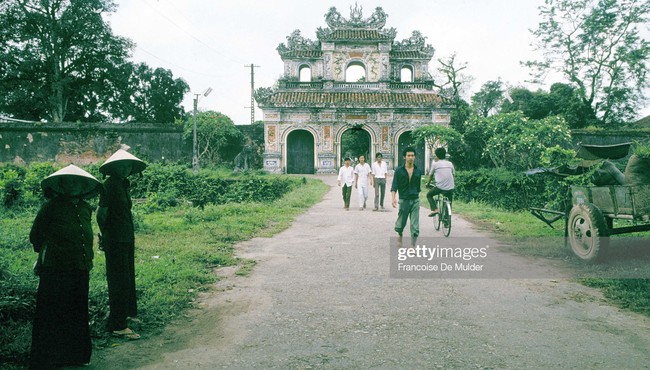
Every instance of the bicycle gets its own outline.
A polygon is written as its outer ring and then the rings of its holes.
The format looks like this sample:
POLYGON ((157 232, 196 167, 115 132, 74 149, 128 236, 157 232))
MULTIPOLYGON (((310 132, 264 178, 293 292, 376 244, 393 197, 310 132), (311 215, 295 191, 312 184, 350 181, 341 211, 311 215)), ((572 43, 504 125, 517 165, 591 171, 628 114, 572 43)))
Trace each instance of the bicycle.
POLYGON ((450 235, 452 224, 452 214, 451 203, 448 197, 444 194, 437 194, 435 200, 437 205, 438 213, 433 216, 433 221, 435 230, 440 230, 442 225, 442 231, 444 236, 447 237, 450 235))

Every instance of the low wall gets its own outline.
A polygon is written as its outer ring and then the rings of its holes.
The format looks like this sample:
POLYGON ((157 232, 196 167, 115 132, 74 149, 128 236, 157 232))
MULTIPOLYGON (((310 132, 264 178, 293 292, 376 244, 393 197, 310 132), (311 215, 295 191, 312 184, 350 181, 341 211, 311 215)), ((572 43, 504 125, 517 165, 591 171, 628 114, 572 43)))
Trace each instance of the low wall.
POLYGON ((191 158, 192 145, 184 142, 182 126, 155 124, 64 123, 0 122, 0 163, 28 164, 34 162, 57 162, 63 164, 89 164, 103 161, 115 151, 125 145, 130 147, 129 151, 146 161, 158 161, 163 159, 171 161, 187 160, 191 158))
POLYGON ((636 130, 611 130, 605 131, 573 130, 571 134, 574 142, 579 143, 595 145, 610 145, 628 142, 650 142, 650 131, 636 130))

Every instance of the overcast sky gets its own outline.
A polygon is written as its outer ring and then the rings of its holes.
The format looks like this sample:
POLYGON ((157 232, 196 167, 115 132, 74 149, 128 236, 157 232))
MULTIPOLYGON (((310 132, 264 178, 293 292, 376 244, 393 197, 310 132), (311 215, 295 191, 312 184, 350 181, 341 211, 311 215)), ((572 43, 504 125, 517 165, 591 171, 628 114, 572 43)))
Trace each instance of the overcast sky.
MULTIPOLYGON (((300 29, 303 37, 316 40, 316 28, 327 26, 323 15, 334 5, 343 17, 349 18, 350 8, 356 2, 349 0, 308 1, 304 0, 116 0, 118 10, 108 19, 115 34, 129 38, 137 44, 132 57, 135 62, 146 62, 151 68, 161 67, 172 70, 175 77, 182 77, 190 86, 191 92, 186 95, 183 105, 187 111, 192 109, 193 93, 201 93, 211 86, 213 90, 209 96, 199 98, 199 110, 217 110, 229 116, 237 124, 250 124, 250 98, 250 68, 243 67, 252 63, 261 67, 255 69, 255 88, 272 86, 283 72, 283 64, 275 48, 295 29, 300 29)), ((438 58, 445 58, 456 52, 458 61, 468 62, 467 74, 475 77, 470 93, 479 89, 484 82, 500 78, 509 86, 521 85, 535 89, 539 86, 526 85, 528 70, 519 63, 537 56, 530 45, 533 39, 529 31, 539 23, 538 8, 543 0, 362 0, 357 2, 363 9, 363 18, 369 17, 377 6, 381 6, 388 15, 385 28, 396 27, 398 41, 408 38, 414 29, 421 31, 436 51, 430 66, 431 71, 435 70, 438 58)), ((262 120, 261 110, 256 109, 255 120, 262 120)), ((647 106, 642 112, 650 114, 647 106)), ((548 85, 558 81, 548 80, 548 85)))

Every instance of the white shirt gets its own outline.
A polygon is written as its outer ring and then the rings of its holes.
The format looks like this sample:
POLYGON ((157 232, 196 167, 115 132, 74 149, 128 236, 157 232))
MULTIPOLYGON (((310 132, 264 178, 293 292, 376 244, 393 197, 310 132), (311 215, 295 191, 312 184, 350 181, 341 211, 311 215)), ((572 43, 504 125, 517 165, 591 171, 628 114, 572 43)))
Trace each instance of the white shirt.
POLYGON ((371 172, 371 170, 370 166, 366 163, 362 164, 360 163, 356 165, 354 169, 354 173, 358 175, 358 183, 364 185, 368 183, 368 178, 371 172))
POLYGON ((435 186, 442 190, 450 190, 454 189, 455 185, 454 180, 454 176, 455 170, 453 164, 447 160, 443 159, 432 163, 431 169, 429 175, 433 175, 435 179, 435 186))
POLYGON ((351 187, 354 181, 354 170, 352 166, 342 166, 339 171, 338 180, 339 181, 343 181, 347 186, 351 187))
POLYGON ((387 170, 387 166, 386 162, 382 160, 381 164, 380 164, 376 161, 372 163, 372 174, 373 174, 375 178, 385 178, 386 176, 387 170))

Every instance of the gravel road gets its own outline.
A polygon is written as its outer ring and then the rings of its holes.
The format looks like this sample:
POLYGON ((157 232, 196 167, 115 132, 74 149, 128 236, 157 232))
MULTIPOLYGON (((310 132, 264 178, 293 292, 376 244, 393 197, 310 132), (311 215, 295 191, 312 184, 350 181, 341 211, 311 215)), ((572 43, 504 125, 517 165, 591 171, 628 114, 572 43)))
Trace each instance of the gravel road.
MULTIPOLYGON (((334 176, 319 176, 333 188, 322 201, 297 218, 290 228, 271 238, 257 238, 237 245, 238 255, 259 262, 249 277, 235 277, 230 268, 217 271, 221 275, 230 275, 202 297, 199 308, 190 312, 187 318, 168 326, 162 335, 126 343, 118 347, 95 351, 91 369, 210 369, 223 368, 246 369, 374 368, 385 369, 477 368, 484 369, 650 369, 650 320, 640 315, 621 310, 606 303, 599 292, 565 279, 552 278, 553 265, 499 251, 497 246, 492 252, 511 269, 550 271, 547 279, 396 279, 389 276, 389 238, 395 235, 392 227, 398 213, 391 206, 388 193, 385 212, 343 210, 340 192, 334 176)), ((454 214, 451 238, 483 236, 471 224, 454 214)), ((439 235, 428 222, 426 209, 421 208, 422 237, 439 235)), ((351 205, 357 205, 355 193, 351 205)))

